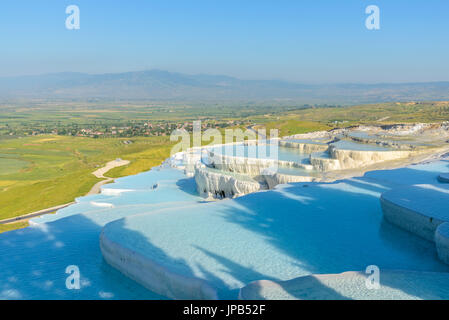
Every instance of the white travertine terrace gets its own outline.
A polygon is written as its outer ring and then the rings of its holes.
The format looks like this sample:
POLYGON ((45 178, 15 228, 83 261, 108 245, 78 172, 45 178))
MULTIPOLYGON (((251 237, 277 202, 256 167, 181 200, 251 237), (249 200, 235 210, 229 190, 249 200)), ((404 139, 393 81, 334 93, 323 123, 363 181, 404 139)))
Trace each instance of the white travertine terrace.
POLYGON ((447 183, 449 183, 449 173, 441 173, 438 178, 440 182, 447 183))
MULTIPOLYGON (((366 178, 344 180, 332 184, 312 183, 279 186, 274 190, 225 201, 216 201, 205 204, 192 204, 176 208, 131 216, 111 223, 103 228, 100 243, 105 260, 114 267, 151 290, 169 298, 182 299, 199 299, 236 298, 233 293, 240 289, 240 299, 447 299, 449 295, 444 264, 437 261, 432 249, 433 244, 390 226, 384 227, 384 232, 394 234, 391 240, 398 242, 398 248, 382 237, 378 238, 381 216, 378 204, 380 194, 404 181, 404 186, 420 176, 421 167, 398 169, 399 177, 389 173, 380 171, 366 178), (369 264, 381 265, 381 290, 366 290, 367 273, 359 272, 348 272, 341 274, 315 275, 316 272, 333 273, 348 270, 359 270, 369 264), (362 250, 365 245, 369 246, 368 256, 356 255, 350 250, 343 254, 345 248, 355 243, 363 243, 354 250, 362 250), (422 254, 431 257, 435 262, 416 260, 413 264, 409 262, 422 254), (280 249, 273 245, 267 239, 286 242, 280 249), (287 247, 295 261, 283 260, 287 247), (363 216, 371 216, 363 223, 356 223, 363 216), (303 244, 311 244, 311 250, 304 250, 303 244), (364 212, 365 207, 371 207, 375 212, 364 212), (285 281, 266 281, 260 279, 279 279, 285 281), (414 179, 406 180, 408 175, 408 169, 414 179), (313 226, 323 227, 320 234, 313 226), (321 259, 330 260, 320 266, 321 259), (393 271, 397 269, 418 271, 393 271), (337 265, 343 258, 344 264, 337 265), (364 190, 359 185, 368 186, 364 190), (343 195, 346 201, 340 202, 343 195), (337 226, 343 218, 344 223, 337 226), (403 248, 410 243, 410 248, 403 248)), ((197 164, 195 179, 204 179, 198 187, 213 183, 209 188, 222 192, 220 184, 227 186, 229 193, 243 193, 244 188, 261 181, 248 176, 233 172, 220 173, 220 170, 197 164), (247 185, 238 185, 242 181, 247 181, 247 185)), ((442 224, 434 226, 436 243, 440 259, 444 261, 447 256, 447 232, 442 224)), ((419 188, 446 194, 444 184, 419 186, 419 188)), ((434 218, 438 218, 441 214, 437 209, 434 218)), ((301 179, 314 177, 297 176, 301 179)))
POLYGON ((273 189, 277 185, 290 183, 297 182, 316 182, 320 180, 321 179, 310 176, 293 175, 278 173, 280 172, 277 172, 271 175, 265 175, 263 176, 267 184, 269 189, 273 189))
POLYGON ((434 241, 435 233, 438 226, 443 223, 449 221, 449 187, 442 184, 438 185, 418 185, 395 188, 382 194, 381 199, 381 203, 385 218, 390 222, 422 237, 430 241, 434 241))
POLYGON ((449 264, 449 222, 445 222, 445 223, 440 224, 435 233, 435 241, 438 255, 441 260, 446 263, 449 264))
POLYGON ((390 151, 370 151, 348 150, 339 149, 332 144, 329 148, 329 152, 331 159, 336 159, 339 165, 338 168, 333 168, 333 170, 342 170, 355 168, 362 167, 366 167, 376 163, 387 161, 407 158, 412 155, 415 151, 402 151, 398 150, 390 151))
POLYGON ((449 264, 449 186, 442 184, 437 185, 418 185, 396 188, 386 192, 381 197, 381 204, 384 215, 387 221, 396 225, 425 239, 436 243, 437 249, 440 259, 449 264))
POLYGON ((272 159, 252 158, 240 157, 217 154, 210 152, 209 155, 214 167, 223 171, 234 172, 245 174, 252 176, 257 176, 262 174, 268 169, 273 167, 298 168, 308 170, 314 169, 311 165, 298 163, 291 161, 285 161, 272 159))
POLYGON ((102 232, 100 236, 100 246, 103 257, 110 265, 119 270, 128 277, 142 284, 148 289, 172 299, 193 299, 198 300, 202 299, 213 300, 217 300, 218 297, 215 289, 209 286, 207 282, 201 279, 184 276, 178 274, 170 271, 138 253, 112 241, 102 232))
POLYGON ((377 289, 369 289, 366 284, 369 274, 362 272, 346 272, 339 274, 326 274, 305 276, 286 281, 277 281, 261 280, 253 282, 244 287, 240 290, 239 297, 242 300, 341 300, 349 299, 366 300, 402 300, 406 299, 411 300, 419 299, 428 300, 444 300, 449 299, 449 278, 446 273, 403 271, 382 270, 380 278, 380 287, 377 289))
MULTIPOLYGON (((397 166, 399 162, 404 165, 431 154, 440 153, 444 150, 449 150, 446 142, 449 137, 449 123, 441 124, 428 124, 377 126, 364 126, 294 135, 279 140, 279 146, 304 155, 309 155, 307 161, 291 161, 269 158, 245 157, 218 153, 210 150, 207 151, 210 166, 216 169, 213 174, 204 170, 195 170, 196 179, 200 185, 198 189, 201 194, 208 195, 220 195, 224 194, 234 196, 243 195, 237 190, 258 190, 254 181, 261 183, 271 189, 280 184, 294 182, 306 182, 333 181, 341 177, 349 177, 351 173, 356 175, 374 169, 384 169, 393 164, 397 166), (254 180, 252 185, 244 177, 245 175, 254 180), (300 169, 295 173, 288 173, 289 169, 300 169), (300 174, 303 169, 305 174, 300 174), (229 173, 234 174, 231 178, 229 173)), ((259 141, 247 141, 244 145, 257 145, 259 141)), ((191 167, 198 159, 190 159, 191 167)), ((192 175, 194 170, 189 170, 192 175)))
POLYGON ((328 149, 328 145, 324 144, 304 143, 288 141, 289 140, 281 140, 280 142, 279 140, 279 145, 283 147, 294 148, 298 150, 299 152, 304 153, 323 152, 327 150, 328 149))
POLYGON ((209 168, 203 165, 198 165, 195 169, 195 181, 197 185, 197 189, 201 195, 208 197, 210 196, 218 198, 231 198, 259 191, 259 190, 266 189, 262 184, 254 180, 249 177, 229 172, 221 172, 215 169, 209 168))

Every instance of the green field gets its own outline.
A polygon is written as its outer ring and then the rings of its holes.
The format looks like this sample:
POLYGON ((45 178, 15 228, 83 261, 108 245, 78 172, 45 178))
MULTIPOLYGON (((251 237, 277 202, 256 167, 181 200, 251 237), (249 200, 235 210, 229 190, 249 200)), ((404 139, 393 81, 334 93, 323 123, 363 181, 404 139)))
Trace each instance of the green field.
POLYGON ((3 158, 1 154, 0 156, 0 175, 3 175, 11 173, 20 172, 20 171, 28 166, 28 162, 19 159, 7 157, 3 158))
POLYGON ((439 102, 419 102, 397 103, 387 103, 335 108, 312 108, 294 111, 285 114, 285 119, 293 119, 307 121, 314 121, 329 124, 333 126, 337 123, 346 125, 351 124, 386 124, 399 123, 422 122, 440 122, 449 120, 449 102, 445 101, 439 102))
POLYGON ((306 108, 285 112, 281 112, 275 115, 269 114, 262 116, 256 116, 252 118, 253 122, 258 123, 268 129, 276 128, 280 130, 280 135, 289 135, 318 130, 328 130, 333 128, 344 127, 361 124, 384 125, 399 123, 411 123, 422 122, 427 123, 436 122, 449 121, 449 102, 445 101, 438 102, 419 102, 397 103, 386 103, 344 107, 318 107, 306 108))
POLYGON ((295 120, 280 120, 276 121, 268 122, 262 126, 267 130, 267 134, 268 136, 271 129, 277 129, 280 137, 285 136, 310 132, 316 131, 329 130, 333 128, 323 123, 318 122, 295 120))
POLYGON ((7 224, 3 224, 5 225, 0 224, 0 233, 9 231, 14 230, 21 229, 26 227, 29 225, 27 221, 24 221, 20 222, 7 224))
POLYGON ((7 135, 12 132, 16 135, 28 135, 35 131, 50 133, 54 129, 63 132, 84 128, 94 128, 99 130, 113 126, 130 126, 147 121, 154 123, 181 122, 191 122, 195 120, 210 121, 221 121, 250 119, 255 116, 273 113, 274 107, 276 113, 292 110, 302 109, 304 106, 289 106, 258 103, 259 104, 250 103, 238 104, 234 102, 226 103, 175 103, 165 102, 161 103, 149 102, 124 103, 102 102, 52 102, 28 101, 23 103, 0 104, 0 135, 7 135))
POLYGON ((106 139, 98 139, 62 136, 36 136, 29 137, 0 140, 0 162, 2 166, 0 172, 0 219, 8 218, 29 213, 46 208, 70 202, 76 197, 86 194, 96 182, 101 181, 90 173, 107 162, 117 158, 121 158, 132 161, 129 165, 116 168, 108 172, 108 176, 115 177, 139 173, 159 164, 168 157, 171 146, 168 138, 164 137, 133 138, 131 144, 124 144, 125 139, 114 138, 106 139))

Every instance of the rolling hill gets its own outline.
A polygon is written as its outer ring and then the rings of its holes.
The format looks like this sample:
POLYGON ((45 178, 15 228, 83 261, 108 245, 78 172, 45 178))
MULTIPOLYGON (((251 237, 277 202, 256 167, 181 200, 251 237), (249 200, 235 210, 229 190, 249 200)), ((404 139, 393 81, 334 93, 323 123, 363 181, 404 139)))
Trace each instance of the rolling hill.
POLYGON ((136 100, 274 100, 282 101, 287 100, 303 103, 334 103, 347 104, 368 103, 392 101, 449 100, 449 82, 407 83, 391 84, 387 83, 379 84, 304 84, 292 82, 273 80, 243 80, 232 77, 219 75, 191 75, 158 70, 103 74, 91 74, 68 72, 32 76, 6 77, 0 78, 0 99, 25 99, 29 98, 48 99, 100 99, 115 100, 119 99, 136 100))

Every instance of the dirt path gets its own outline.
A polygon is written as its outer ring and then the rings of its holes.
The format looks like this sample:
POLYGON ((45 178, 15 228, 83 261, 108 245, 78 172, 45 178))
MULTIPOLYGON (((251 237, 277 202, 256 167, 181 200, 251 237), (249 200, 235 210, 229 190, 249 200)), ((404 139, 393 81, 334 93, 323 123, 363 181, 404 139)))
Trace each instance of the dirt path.
POLYGON ((86 195, 91 195, 100 193, 101 189, 101 185, 102 186, 113 181, 114 181, 114 179, 109 177, 105 177, 104 174, 105 174, 110 170, 116 167, 127 165, 131 161, 118 159, 109 162, 103 167, 93 172, 92 174, 99 178, 106 179, 97 183, 96 183, 86 195))
POLYGON ((127 160, 117 159, 107 163, 105 166, 97 170, 92 173, 94 175, 98 178, 102 178, 111 179, 109 178, 104 176, 108 171, 116 167, 118 167, 126 165, 130 163, 131 162, 127 160))

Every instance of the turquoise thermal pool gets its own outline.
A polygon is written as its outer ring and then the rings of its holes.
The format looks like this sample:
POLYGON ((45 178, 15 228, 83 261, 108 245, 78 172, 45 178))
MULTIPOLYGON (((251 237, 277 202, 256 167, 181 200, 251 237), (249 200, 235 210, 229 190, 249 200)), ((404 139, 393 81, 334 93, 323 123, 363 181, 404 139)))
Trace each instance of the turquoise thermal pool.
POLYGON ((274 143, 273 144, 251 145, 246 145, 242 144, 225 146, 215 147, 209 149, 214 153, 219 154, 231 157, 243 157, 247 158, 268 159, 274 159, 283 161, 287 161, 301 163, 307 163, 309 158, 309 154, 301 152, 298 149, 279 146, 274 143))
POLYGON ((0 298, 7 299, 159 299, 163 297, 144 288, 104 262, 99 247, 99 237, 103 227, 106 236, 124 248, 131 248, 175 274, 180 274, 186 277, 203 279, 224 298, 237 298, 238 289, 252 281, 261 279, 284 280, 315 273, 331 273, 363 269, 373 263, 381 268, 426 271, 449 271, 449 267, 437 259, 434 245, 385 222, 382 218, 379 202, 379 194, 395 186, 416 183, 438 183, 436 179, 439 173, 449 171, 448 162, 438 162, 393 170, 369 172, 364 177, 344 180, 334 183, 299 183, 280 186, 274 190, 256 193, 235 199, 208 203, 198 196, 193 179, 187 177, 179 170, 165 166, 134 176, 118 179, 116 183, 103 187, 103 194, 79 198, 76 204, 61 210, 56 214, 33 219, 31 228, 0 234, 0 298), (81 273, 81 290, 69 290, 65 288, 66 268, 70 265, 78 265, 81 273), (100 207, 99 203, 110 207, 100 207))
POLYGON ((29 228, 0 234, 0 299, 161 299, 162 297, 147 290, 108 265, 103 259, 99 246, 99 235, 104 225, 128 215, 151 212, 163 208, 179 208, 187 204, 205 201, 196 194, 194 183, 179 170, 168 168, 162 170, 154 169, 145 173, 120 179, 115 183, 103 187, 104 194, 83 197, 78 199, 76 204, 60 210, 55 214, 33 219, 29 228), (65 285, 67 275, 65 271, 68 265, 78 265, 81 275, 81 290, 68 290, 65 285), (113 205, 113 207, 98 207, 97 203, 113 205))
MULTIPOLYGON (((383 221, 379 203, 380 194, 402 181, 390 178, 383 171, 370 173, 370 177, 356 178, 328 184, 302 183, 281 186, 272 191, 260 192, 235 199, 206 204, 187 206, 180 210, 166 210, 162 213, 130 216, 107 225, 104 231, 106 237, 111 241, 134 251, 173 273, 192 278, 203 279, 216 289, 220 298, 236 298, 236 291, 249 282, 261 279, 286 280, 305 275, 319 273, 337 273, 349 270, 363 270, 369 265, 376 265, 383 269, 431 271, 449 271, 449 267, 438 261, 432 244, 383 221)), ((436 183, 436 173, 443 169, 448 170, 447 162, 428 165, 441 170, 429 171, 425 180, 429 183, 436 183)), ((400 171, 421 174, 425 172, 411 166, 400 171)))
POLYGON ((369 144, 359 143, 353 141, 345 140, 341 140, 339 141, 331 144, 334 146, 338 149, 346 150, 365 151, 390 151, 394 149, 386 147, 385 147, 373 144, 369 144))
MULTIPOLYGON (((314 294, 318 296, 356 299, 367 297, 365 291, 347 287, 347 283, 357 283, 358 289, 367 266, 377 266, 385 275, 379 297, 414 298, 449 296, 434 283, 449 271, 449 265, 444 263, 449 255, 447 225, 436 226, 433 220, 428 221, 429 227, 437 227, 438 241, 433 241, 433 233, 427 238, 404 227, 402 209, 392 210, 394 204, 406 200, 399 190, 416 190, 418 184, 429 190, 447 190, 446 177, 449 173, 449 163, 444 156, 448 149, 444 134, 429 127, 429 135, 423 134, 423 139, 436 140, 438 147, 410 150, 367 134, 345 135, 346 130, 298 135, 280 141, 280 145, 250 141, 238 144, 194 149, 175 155, 160 166, 141 174, 118 179, 114 183, 102 186, 101 194, 77 198, 75 204, 48 215, 30 220, 30 227, 0 234, 0 299, 181 299, 214 298, 237 299, 244 290, 251 297, 258 296, 256 281, 262 281, 267 296, 297 298, 309 294, 295 285, 312 281, 314 294), (80 273, 80 288, 72 291, 66 285, 68 266, 78 266, 80 273), (419 287, 407 285, 407 279, 433 279, 422 296, 419 287), (403 281, 394 281, 395 275, 405 271, 403 281), (381 199, 382 193, 393 204, 389 207, 381 199), (369 171, 369 170, 402 166, 398 169, 369 171), (278 168, 272 175, 269 171, 276 163, 278 168), (282 292, 276 291, 279 284, 285 284, 282 292), (417 165, 406 165, 413 162, 422 163, 417 165)), ((410 211, 428 206, 415 196, 417 203, 410 211)), ((437 208, 446 207, 445 197, 437 208)), ((392 134, 402 131, 393 126, 392 134)))

